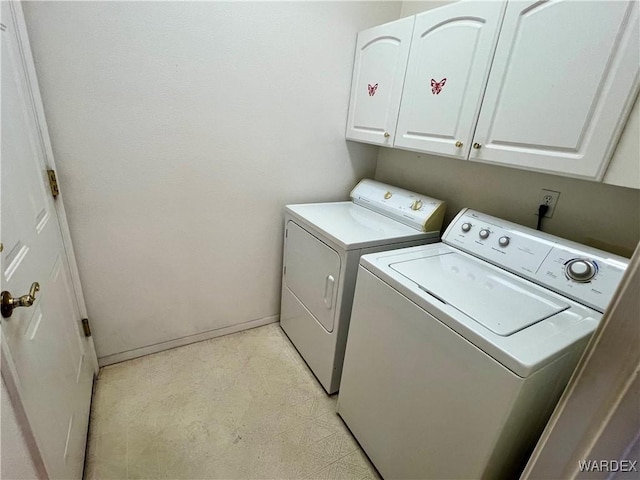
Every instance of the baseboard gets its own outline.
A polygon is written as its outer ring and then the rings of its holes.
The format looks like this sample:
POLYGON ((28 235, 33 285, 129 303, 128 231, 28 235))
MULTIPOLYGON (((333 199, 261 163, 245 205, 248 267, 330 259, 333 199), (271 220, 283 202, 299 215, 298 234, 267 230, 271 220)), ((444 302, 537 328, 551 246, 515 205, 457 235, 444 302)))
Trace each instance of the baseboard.
POLYGON ((106 366, 139 357, 209 339, 231 334, 265 325, 279 321, 279 314, 255 320, 208 331, 164 342, 135 349, 98 358, 98 363, 100 367, 106 366))

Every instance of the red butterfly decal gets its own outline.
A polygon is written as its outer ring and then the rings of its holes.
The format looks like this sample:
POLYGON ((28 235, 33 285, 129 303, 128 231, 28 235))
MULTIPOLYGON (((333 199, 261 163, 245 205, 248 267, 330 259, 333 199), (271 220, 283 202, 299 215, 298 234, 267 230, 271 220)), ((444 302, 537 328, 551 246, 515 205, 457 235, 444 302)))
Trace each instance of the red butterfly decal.
POLYGON ((369 96, 374 96, 376 92, 378 86, 378 82, 374 85, 368 84, 368 92, 369 96))
POLYGON ((443 78, 440 82, 436 82, 436 80, 432 78, 431 81, 432 93, 435 94, 439 94, 444 86, 446 82, 447 78, 443 78))

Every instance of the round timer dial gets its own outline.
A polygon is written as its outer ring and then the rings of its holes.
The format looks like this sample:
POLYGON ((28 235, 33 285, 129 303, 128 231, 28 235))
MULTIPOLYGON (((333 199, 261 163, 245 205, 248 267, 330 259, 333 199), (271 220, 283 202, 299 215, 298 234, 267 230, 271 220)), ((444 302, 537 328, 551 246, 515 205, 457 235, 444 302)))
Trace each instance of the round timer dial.
POLYGON ((568 278, 575 281, 582 282, 587 282, 594 278, 598 269, 596 264, 589 260, 576 258, 569 261, 565 264, 565 272, 568 278))

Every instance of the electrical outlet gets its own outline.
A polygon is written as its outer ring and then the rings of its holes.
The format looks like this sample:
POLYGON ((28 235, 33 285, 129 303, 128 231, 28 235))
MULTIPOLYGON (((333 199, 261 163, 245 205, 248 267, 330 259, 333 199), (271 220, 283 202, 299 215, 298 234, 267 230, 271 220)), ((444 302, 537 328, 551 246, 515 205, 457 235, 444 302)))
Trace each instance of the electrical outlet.
POLYGON ((544 204, 549 206, 549 208, 544 216, 544 217, 548 218, 552 217, 559 198, 560 192, 550 190, 542 189, 540 192, 539 200, 538 204, 536 208, 536 214, 538 213, 537 209, 540 205, 544 204))

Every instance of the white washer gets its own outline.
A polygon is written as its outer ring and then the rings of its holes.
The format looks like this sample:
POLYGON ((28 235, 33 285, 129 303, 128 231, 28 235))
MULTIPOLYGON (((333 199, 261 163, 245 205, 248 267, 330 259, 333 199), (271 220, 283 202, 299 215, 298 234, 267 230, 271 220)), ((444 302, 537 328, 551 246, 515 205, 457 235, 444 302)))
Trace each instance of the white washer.
POLYGON ((327 392, 331 394, 338 390, 359 259, 362 254, 435 242, 439 239, 445 208, 444 202, 371 180, 362 180, 350 194, 353 201, 297 205, 287 205, 285 213, 285 229, 281 313, 280 321, 282 327, 327 392))
POLYGON ((626 268, 629 260, 469 210, 461 211, 447 229, 441 243, 364 256, 359 268, 337 410, 384 478, 489 479, 518 478, 521 471, 626 268))

